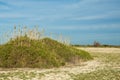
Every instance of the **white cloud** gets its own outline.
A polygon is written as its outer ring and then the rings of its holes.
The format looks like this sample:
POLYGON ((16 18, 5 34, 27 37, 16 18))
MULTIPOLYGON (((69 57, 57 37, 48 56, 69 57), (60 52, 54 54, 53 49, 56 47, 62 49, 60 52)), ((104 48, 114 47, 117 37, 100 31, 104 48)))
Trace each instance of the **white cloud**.
POLYGON ((100 1, 101 0, 80 0, 79 2, 71 4, 61 6, 67 9, 74 9, 83 8, 83 6, 90 5, 94 4, 100 1))
POLYGON ((101 24, 97 25, 99 24, 95 24, 93 25, 88 25, 74 26, 57 26, 53 27, 55 26, 50 27, 50 29, 61 30, 102 30, 100 29, 105 30, 114 29, 112 30, 116 29, 120 29, 120 24, 101 24))
POLYGON ((111 12, 107 12, 103 14, 99 14, 91 15, 87 16, 89 15, 85 16, 74 16, 69 19, 72 20, 93 20, 100 19, 113 18, 120 18, 120 11, 109 11, 111 12))
POLYGON ((76 17, 70 19, 72 20, 88 20, 101 19, 107 17, 106 15, 96 15, 92 16, 87 16, 81 17, 83 16, 80 17, 76 17))
POLYGON ((0 12, 0 18, 22 18, 27 16, 20 14, 1 14, 0 12))

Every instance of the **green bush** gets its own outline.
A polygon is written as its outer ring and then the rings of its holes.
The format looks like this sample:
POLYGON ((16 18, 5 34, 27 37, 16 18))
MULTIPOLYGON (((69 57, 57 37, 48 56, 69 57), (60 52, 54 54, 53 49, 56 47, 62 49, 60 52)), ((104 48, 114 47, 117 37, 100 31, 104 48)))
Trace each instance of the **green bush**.
POLYGON ((92 57, 88 54, 90 53, 80 50, 78 50, 70 46, 67 46, 63 44, 49 38, 45 38, 40 40, 32 40, 27 37, 28 36, 22 36, 24 37, 20 37, 13 40, 11 40, 7 43, 3 45, 0 46, 0 67, 9 68, 19 68, 24 67, 35 68, 33 67, 40 68, 46 68, 57 67, 65 65, 67 63, 75 63, 77 59, 78 60, 86 61, 87 60, 92 59, 92 57))

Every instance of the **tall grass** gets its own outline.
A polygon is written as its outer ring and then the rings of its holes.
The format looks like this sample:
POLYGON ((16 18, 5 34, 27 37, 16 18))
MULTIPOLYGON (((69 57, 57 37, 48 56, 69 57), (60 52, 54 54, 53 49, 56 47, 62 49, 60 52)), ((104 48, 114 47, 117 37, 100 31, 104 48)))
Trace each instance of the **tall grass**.
MULTIPOLYGON (((30 40, 40 40, 46 37, 52 38, 56 40, 61 43, 65 44, 66 45, 70 45, 70 38, 66 37, 61 34, 54 33, 54 35, 52 32, 48 34, 50 35, 45 35, 45 30, 44 29, 40 30, 39 27, 40 26, 34 26, 31 30, 30 28, 26 26, 22 26, 18 25, 19 26, 14 25, 13 31, 11 32, 8 31, 7 33, 3 33, 3 37, 1 36, 0 40, 0 44, 2 44, 8 42, 8 41, 16 39, 16 38, 19 39, 19 37, 24 36, 26 36, 30 38, 30 40), (57 37, 52 37, 55 36, 57 37)), ((17 43, 20 44, 22 45, 22 42, 19 42, 21 43, 17 43)))
POLYGON ((85 61, 93 58, 88 54, 90 53, 80 50, 78 50, 70 46, 65 46, 68 44, 66 39, 64 42, 63 37, 61 37, 61 43, 60 43, 57 41, 49 38, 45 38, 44 33, 44 31, 40 32, 39 31, 38 27, 34 27, 33 29, 29 29, 27 26, 23 27, 17 26, 19 27, 14 26, 14 30, 12 36, 13 36, 6 44, 2 45, 1 44, 0 51, 0 67, 36 67, 43 68, 58 67, 66 64, 67 63, 71 63, 75 64, 77 60, 78 63, 79 61, 80 60, 85 61))

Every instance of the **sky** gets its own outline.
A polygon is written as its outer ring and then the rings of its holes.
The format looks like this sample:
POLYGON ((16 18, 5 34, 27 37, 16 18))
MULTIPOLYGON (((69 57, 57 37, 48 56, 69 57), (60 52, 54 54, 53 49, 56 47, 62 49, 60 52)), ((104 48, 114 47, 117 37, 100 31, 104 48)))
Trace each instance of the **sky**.
POLYGON ((23 26, 25 25, 31 28, 36 25, 38 25, 40 29, 45 29, 45 31, 48 35, 50 33, 59 35, 60 34, 70 39, 72 44, 85 44, 85 45, 89 44, 93 44, 94 41, 97 41, 101 43, 101 44, 120 45, 120 0, 0 0, 0 36, 2 36, 2 34, 12 30, 14 25, 19 25, 23 26))

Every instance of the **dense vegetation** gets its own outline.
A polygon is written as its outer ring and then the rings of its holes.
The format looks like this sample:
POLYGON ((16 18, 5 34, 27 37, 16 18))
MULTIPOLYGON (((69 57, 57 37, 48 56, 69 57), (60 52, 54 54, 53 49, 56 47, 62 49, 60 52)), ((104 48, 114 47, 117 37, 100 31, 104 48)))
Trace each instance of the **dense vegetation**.
POLYGON ((87 52, 80 50, 78 50, 70 46, 65 45, 49 38, 44 38, 39 40, 35 39, 30 39, 30 38, 26 36, 22 36, 20 37, 15 38, 17 39, 12 39, 7 43, 3 45, 0 46, 0 67, 9 68, 14 68, 27 67, 34 68, 32 67, 41 68, 46 68, 57 67, 62 66, 68 64, 75 64, 76 62, 88 60, 93 58, 87 52))

